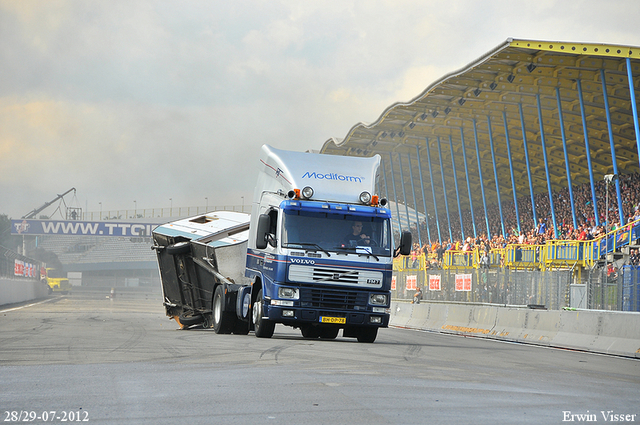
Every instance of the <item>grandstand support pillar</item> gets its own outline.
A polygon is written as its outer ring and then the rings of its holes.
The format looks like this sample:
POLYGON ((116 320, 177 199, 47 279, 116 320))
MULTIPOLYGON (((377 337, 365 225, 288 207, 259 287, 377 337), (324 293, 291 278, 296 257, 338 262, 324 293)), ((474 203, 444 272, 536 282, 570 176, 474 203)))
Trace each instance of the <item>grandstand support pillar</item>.
MULTIPOLYGON (((614 140, 611 117, 609 106, 604 69, 600 69, 603 94, 604 106, 606 114, 609 137, 611 151, 613 170, 613 175, 619 175, 615 150, 614 140)), ((619 179, 618 178, 615 182, 619 214, 620 225, 625 225, 625 219, 623 210, 619 179)), ((608 216, 608 210, 607 212, 607 218, 608 216)))
POLYGON ((443 188, 444 200, 447 219, 450 241, 453 242, 452 230, 451 229, 450 215, 448 207, 447 190, 445 180, 444 170, 442 156, 440 137, 438 135, 437 139, 439 158, 441 173, 443 188))
POLYGON ((637 148, 639 159, 640 157, 640 125, 638 115, 638 110, 636 101, 634 84, 632 71, 631 66, 630 58, 626 58, 626 64, 629 84, 630 98, 633 113, 635 133, 636 137, 637 148))
POLYGON ((513 198, 516 217, 517 230, 520 235, 521 230, 519 212, 517 198, 517 194, 514 174, 512 157, 511 152, 510 145, 510 141, 506 113, 504 110, 502 113, 504 126, 508 158, 509 160, 510 173, 512 185, 513 198))
POLYGON ((429 142, 428 138, 426 138, 426 144, 428 161, 431 189, 433 197, 434 207, 436 222, 436 227, 438 235, 438 242, 442 244, 441 230, 440 230, 438 210, 436 197, 435 193, 435 189, 433 184, 434 180, 433 177, 430 153, 429 142))
POLYGON ((531 203, 533 218, 533 223, 535 227, 537 224, 537 217, 535 205, 534 191, 532 181, 529 157, 528 150, 528 145, 527 141, 525 124, 523 111, 521 103, 518 103, 521 124, 523 144, 526 164, 526 168, 527 172, 530 191, 531 203))
POLYGON ((468 166, 467 161, 465 144, 463 127, 460 127, 461 138, 461 142, 465 171, 466 180, 468 191, 470 209, 474 234, 474 238, 477 238, 477 234, 474 213, 472 196, 469 177, 468 166))
POLYGON ((556 95, 558 107, 558 114, 563 145, 564 154, 567 177, 570 200, 571 209, 574 229, 577 229, 577 222, 575 210, 575 206, 573 194, 572 182, 570 169, 570 165, 567 148, 567 143, 562 110, 562 106, 560 92, 559 87, 556 87, 556 95))
POLYGON ((457 174, 456 167, 451 135, 449 135, 449 144, 451 153, 451 157, 453 170, 453 174, 455 185, 457 201, 460 225, 461 238, 464 242, 465 239, 463 219, 462 215, 460 199, 459 190, 457 179, 457 174))
POLYGON ((426 196, 424 188, 423 177, 421 166, 421 161, 419 145, 416 145, 416 149, 418 164, 418 170, 420 177, 420 183, 422 194, 424 212, 425 216, 425 220, 427 231, 427 235, 430 245, 432 241, 432 239, 430 234, 429 221, 426 204, 426 196))
POLYGON ((411 231, 410 221, 410 217, 406 193, 404 175, 403 176, 402 158, 400 152, 398 152, 398 156, 400 172, 401 182, 402 191, 407 221, 407 229, 411 231))
POLYGON ((478 170, 482 197, 484 209, 486 226, 487 230, 487 238, 491 240, 491 236, 488 216, 487 209, 486 199, 484 189, 484 182, 482 173, 480 153, 479 146, 476 121, 477 120, 473 119, 473 124, 474 136, 478 166, 478 170))
POLYGON ((418 241, 421 248, 422 246, 420 227, 420 224, 418 212, 414 182, 411 161, 411 155, 407 152, 408 163, 408 167, 410 175, 411 186, 412 190, 414 210, 415 214, 416 222, 416 229, 418 236, 418 241))
POLYGON ((393 166, 393 152, 389 151, 390 161, 390 168, 392 184, 393 191, 394 197, 394 201, 396 205, 398 226, 400 234, 402 233, 402 227, 400 217, 400 213, 398 200, 396 190, 396 189, 393 166))
POLYGON ((579 98, 582 121, 586 154, 587 163, 589 172, 591 191, 592 198, 591 201, 594 211, 595 225, 600 226, 600 220, 598 212, 597 201, 591 158, 591 156, 586 118, 583 95, 582 91, 581 80, 576 80, 579 98))
MULTIPOLYGON (((384 165, 384 163, 382 168, 383 172, 383 178, 385 187, 385 191, 387 199, 390 199, 390 196, 387 183, 386 173, 386 169, 384 165)), ((399 214, 398 213, 397 220, 398 228, 401 229, 401 226, 399 218, 399 214)), ((394 197, 395 195, 395 187, 394 189, 394 197)), ((397 203, 396 201, 396 205, 397 207, 397 203)), ((394 199, 395 201, 395 196, 394 199)))
POLYGON ((488 131, 490 144, 491 154, 496 187, 498 207, 500 216, 502 235, 506 239, 506 234, 504 225, 504 221, 502 209, 501 197, 496 163, 494 146, 492 128, 491 120, 490 116, 487 116, 488 131))
POLYGON ((545 138, 544 131, 543 118, 541 108, 540 95, 536 93, 537 106, 539 122, 540 130, 540 136, 542 148, 545 167, 546 176, 548 193, 549 198, 549 202, 552 218, 552 222, 554 230, 554 236, 556 239, 558 235, 557 230, 557 226, 554 207, 552 189, 549 170, 549 165, 547 155, 545 138))

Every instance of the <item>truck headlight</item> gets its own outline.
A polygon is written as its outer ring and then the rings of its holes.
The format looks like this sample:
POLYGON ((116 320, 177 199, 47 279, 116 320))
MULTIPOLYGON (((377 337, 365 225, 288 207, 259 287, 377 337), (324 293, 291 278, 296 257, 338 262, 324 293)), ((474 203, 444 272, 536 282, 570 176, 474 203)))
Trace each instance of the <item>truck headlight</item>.
POLYGON ((376 305, 387 305, 388 302, 388 298, 386 294, 371 294, 370 293, 369 304, 376 305))
POLYGON ((279 287, 278 290, 278 298, 289 299, 299 299, 299 289, 297 288, 279 287))

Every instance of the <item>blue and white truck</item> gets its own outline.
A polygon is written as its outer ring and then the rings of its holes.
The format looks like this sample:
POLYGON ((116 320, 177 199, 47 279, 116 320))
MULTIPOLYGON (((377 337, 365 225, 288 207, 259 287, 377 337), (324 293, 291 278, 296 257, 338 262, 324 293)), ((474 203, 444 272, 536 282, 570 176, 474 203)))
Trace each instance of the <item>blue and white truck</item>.
POLYGON ((166 313, 185 327, 197 324, 213 328, 218 333, 247 333, 252 329, 257 337, 271 338, 278 323, 300 329, 303 337, 333 339, 343 330, 343 337, 355 337, 361 342, 374 342, 379 328, 388 326, 393 255, 409 253, 411 246, 410 232, 402 232, 398 248, 394 247, 390 211, 374 191, 381 158, 377 155, 369 158, 338 156, 280 150, 264 145, 259 160, 259 173, 250 215, 228 212, 214 212, 162 225, 153 231, 161 275, 166 313))

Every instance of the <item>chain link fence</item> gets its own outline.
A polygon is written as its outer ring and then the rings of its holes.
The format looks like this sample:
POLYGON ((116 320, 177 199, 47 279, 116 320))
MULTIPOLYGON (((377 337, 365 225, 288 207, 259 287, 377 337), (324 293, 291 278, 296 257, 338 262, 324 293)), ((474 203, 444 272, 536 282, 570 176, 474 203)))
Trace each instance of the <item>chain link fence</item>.
POLYGON ((403 300, 413 300, 418 288, 422 291, 421 300, 433 300, 455 302, 484 303, 503 305, 525 305, 535 308, 544 308, 552 310, 567 308, 640 312, 640 266, 623 265, 619 268, 595 267, 591 269, 582 269, 580 274, 577 270, 514 270, 506 268, 488 268, 449 270, 440 270, 408 269, 394 272, 395 285, 392 290, 392 298, 403 300))
POLYGON ((394 272, 395 287, 392 291, 392 297, 399 299, 413 300, 415 294, 418 287, 422 290, 421 300, 430 300, 496 304, 505 305, 526 305, 536 308, 559 309, 571 306, 569 297, 572 279, 572 274, 570 270, 557 271, 532 271, 501 269, 485 269, 481 268, 461 271, 449 270, 407 270, 394 272))

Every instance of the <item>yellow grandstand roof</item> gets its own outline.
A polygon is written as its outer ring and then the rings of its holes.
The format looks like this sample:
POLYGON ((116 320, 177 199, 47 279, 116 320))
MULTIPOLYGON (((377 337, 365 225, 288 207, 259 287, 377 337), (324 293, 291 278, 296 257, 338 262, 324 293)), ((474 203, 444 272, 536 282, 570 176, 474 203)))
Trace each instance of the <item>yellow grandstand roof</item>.
POLYGON ((636 89, 640 78, 640 47, 510 39, 462 69, 447 75, 432 84, 410 102, 392 104, 372 125, 360 123, 352 127, 343 140, 329 139, 323 146, 320 152, 339 155, 370 156, 377 153, 382 155, 389 186, 391 181, 390 152, 393 153, 394 177, 398 190, 398 201, 403 201, 399 183, 401 178, 407 190, 406 203, 421 210, 423 203, 417 164, 420 157, 427 205, 432 205, 425 143, 429 143, 434 182, 433 187, 438 200, 438 209, 444 213, 443 188, 438 150, 438 137, 441 143, 442 161, 449 208, 457 212, 452 156, 449 142, 451 138, 463 211, 469 206, 461 140, 465 143, 468 171, 474 208, 482 204, 474 130, 475 123, 487 203, 491 204, 497 201, 491 145, 493 139, 496 166, 502 202, 513 200, 507 138, 511 154, 517 197, 530 195, 524 144, 526 139, 534 194, 547 192, 547 182, 542 144, 544 135, 552 191, 567 187, 568 182, 563 144, 563 127, 573 186, 590 182, 583 123, 583 112, 595 181, 613 172, 610 138, 601 77, 605 76, 613 139, 619 175, 640 171, 627 67, 629 60, 636 89), (410 189, 410 173, 406 170, 411 160, 416 198, 415 206, 410 189), (398 160, 402 161, 404 172, 400 172, 398 160))

